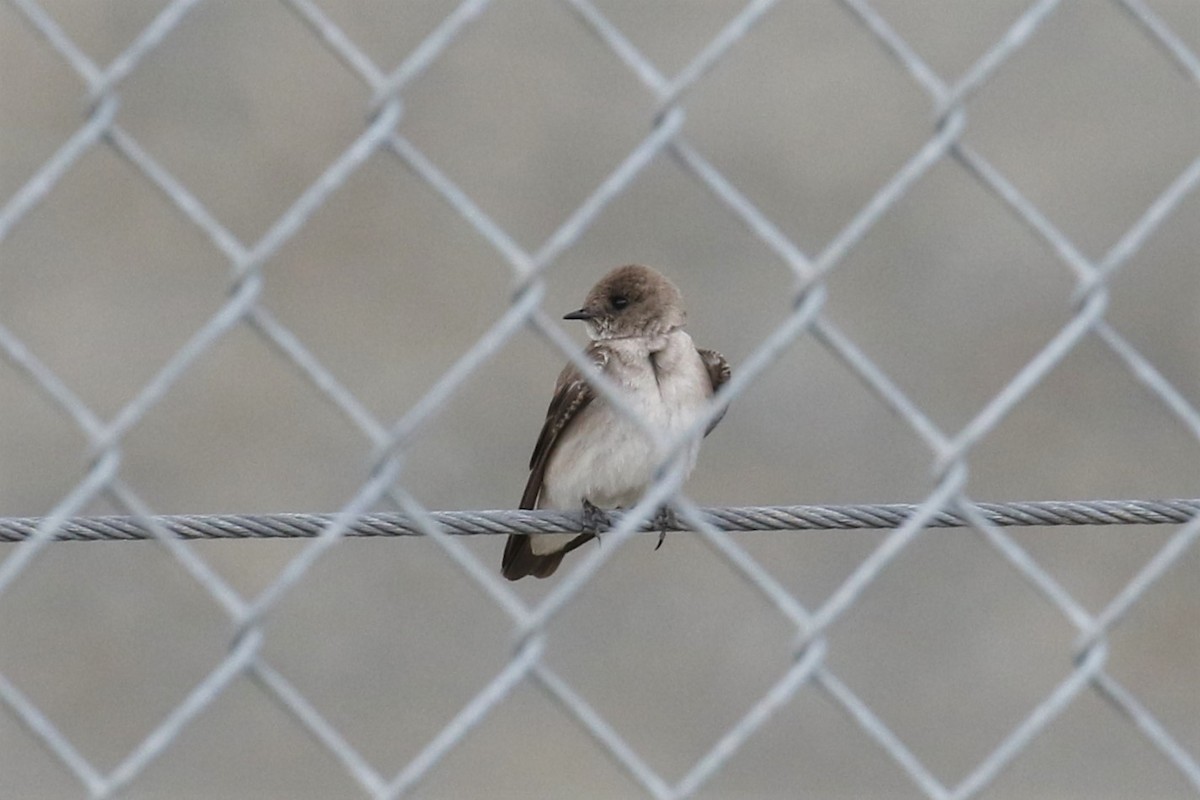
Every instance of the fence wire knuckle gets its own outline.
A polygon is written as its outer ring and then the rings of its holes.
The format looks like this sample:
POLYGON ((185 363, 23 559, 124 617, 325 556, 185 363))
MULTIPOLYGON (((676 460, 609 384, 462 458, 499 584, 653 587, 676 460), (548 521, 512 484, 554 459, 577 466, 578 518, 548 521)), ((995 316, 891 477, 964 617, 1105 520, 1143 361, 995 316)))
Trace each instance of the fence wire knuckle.
MULTIPOLYGON (((930 105, 929 132, 822 247, 808 252, 693 143, 687 105, 722 62, 734 58, 783 5, 776 0, 750 0, 701 45, 674 76, 668 75, 592 0, 562 0, 569 20, 635 81, 648 100, 644 134, 538 247, 527 248, 410 138, 406 92, 498 5, 485 0, 460 1, 393 68, 379 65, 317 0, 279 0, 305 33, 364 88, 358 131, 255 242, 245 241, 120 123, 123 90, 190 24, 200 0, 172 0, 105 66, 97 64, 38 0, 8 0, 29 33, 78 77, 86 105, 81 121, 0 205, 0 246, 92 151, 106 149, 150 188, 229 265, 228 294, 110 417, 100 414, 0 319, 0 358, 87 441, 88 464, 74 485, 40 518, 0 518, 0 601, 53 542, 147 541, 159 544, 226 615, 233 633, 186 695, 110 769, 99 768, 18 684, 0 672, 0 708, 92 798, 117 797, 242 675, 334 760, 365 796, 402 797, 416 788, 523 683, 534 687, 579 727, 645 796, 667 800, 699 793, 800 691, 813 691, 838 710, 925 796, 939 800, 978 796, 1086 691, 1102 699, 1200 795, 1200 754, 1109 671, 1110 636, 1164 577, 1200 546, 1200 499, 982 503, 967 496, 969 462, 977 447, 1086 340, 1102 345, 1191 438, 1200 442, 1200 411, 1108 318, 1112 281, 1200 185, 1200 156, 1185 164, 1099 259, 1091 259, 1013 180, 969 144, 971 102, 1036 38, 1062 4, 1057 0, 1032 1, 953 82, 943 78, 870 0, 840 0, 830 6, 858 25, 930 105), (700 419, 669 441, 649 426, 617 386, 587 360, 570 334, 543 308, 548 273, 653 164, 666 157, 772 254, 794 281, 788 312, 740 362, 700 419), (1019 223, 1074 280, 1075 294, 1057 329, 956 431, 945 430, 828 314, 829 282, 875 229, 934 168, 945 164, 967 176, 1019 223), (462 234, 485 242, 511 279, 508 306, 397 419, 380 419, 263 301, 271 283, 263 270, 375 156, 398 164, 451 210, 462 234), (969 530, 1078 635, 1063 657, 1064 674, 955 784, 939 776, 836 671, 834 630, 899 556, 931 527, 969 530), (653 514, 664 505, 789 628, 791 655, 769 684, 674 781, 664 774, 546 658, 556 616, 572 604, 625 542, 657 529, 653 514), (511 654, 393 775, 371 763, 321 707, 267 660, 270 617, 288 595, 303 589, 315 564, 344 538, 426 537, 511 623, 511 654), (529 332, 579 369, 600 396, 667 453, 654 482, 634 507, 612 515, 604 546, 579 551, 538 602, 529 602, 468 546, 463 536, 578 532, 584 523, 579 512, 551 510, 431 511, 405 489, 406 465, 414 443, 472 378, 521 332, 529 332), (235 330, 249 331, 359 433, 369 447, 368 476, 334 513, 159 515, 121 476, 126 440, 189 372, 235 330), (701 507, 680 490, 686 477, 679 454, 803 338, 816 343, 929 449, 931 491, 914 504, 701 507), (1178 527, 1098 612, 1089 611, 1012 533, 1012 527, 1170 525, 1178 527), (731 532, 767 531, 791 537, 818 530, 886 531, 820 604, 809 607, 731 532), (255 596, 244 596, 211 567, 194 542, 231 539, 309 539, 255 596), (108 501, 119 515, 83 516, 96 501, 108 501)), ((1122 24, 1137 30, 1200 93, 1200 56, 1146 0, 1112 0, 1122 24)))

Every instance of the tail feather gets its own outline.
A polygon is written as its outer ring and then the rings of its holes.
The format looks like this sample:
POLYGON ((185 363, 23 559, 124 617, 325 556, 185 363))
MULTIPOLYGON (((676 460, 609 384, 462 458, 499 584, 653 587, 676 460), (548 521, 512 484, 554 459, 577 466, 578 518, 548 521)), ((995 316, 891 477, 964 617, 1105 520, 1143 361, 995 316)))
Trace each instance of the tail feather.
POLYGON ((554 573, 569 548, 546 554, 538 555, 532 552, 530 536, 526 534, 510 534, 504 552, 502 562, 502 574, 509 580, 517 580, 528 575, 532 575, 538 578, 545 578, 554 573))
MULTIPOLYGON (((502 560, 502 574, 510 580, 517 580, 528 575, 543 579, 553 574, 566 554, 596 537, 596 533, 586 532, 577 535, 571 539, 560 549, 549 553, 535 554, 531 546, 531 534, 509 534, 502 560)), ((539 535, 545 538, 556 538, 559 534, 539 535)))

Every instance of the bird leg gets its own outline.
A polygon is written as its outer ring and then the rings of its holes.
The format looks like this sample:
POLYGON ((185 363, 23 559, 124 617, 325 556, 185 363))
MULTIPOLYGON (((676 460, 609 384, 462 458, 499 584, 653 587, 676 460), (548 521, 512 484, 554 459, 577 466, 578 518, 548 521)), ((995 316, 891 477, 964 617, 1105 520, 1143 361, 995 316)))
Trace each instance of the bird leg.
POLYGON ((682 526, 672 506, 667 505, 660 507, 652 521, 652 525, 659 530, 660 536, 654 550, 657 551, 662 545, 665 539, 666 532, 669 530, 681 530, 682 526))
POLYGON ((582 498, 582 532, 595 537, 599 540, 599 533, 609 528, 611 524, 609 515, 606 511, 596 506, 587 499, 582 498))

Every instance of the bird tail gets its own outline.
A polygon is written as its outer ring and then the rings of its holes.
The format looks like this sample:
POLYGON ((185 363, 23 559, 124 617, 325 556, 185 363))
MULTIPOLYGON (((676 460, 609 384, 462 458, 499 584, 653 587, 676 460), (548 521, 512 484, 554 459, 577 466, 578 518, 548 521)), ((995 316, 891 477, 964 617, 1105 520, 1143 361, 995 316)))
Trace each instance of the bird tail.
POLYGON ((502 574, 509 580, 517 580, 528 575, 532 575, 538 578, 545 578, 554 573, 568 550, 567 548, 550 553, 539 555, 532 552, 531 542, 529 534, 509 534, 502 560, 502 574))

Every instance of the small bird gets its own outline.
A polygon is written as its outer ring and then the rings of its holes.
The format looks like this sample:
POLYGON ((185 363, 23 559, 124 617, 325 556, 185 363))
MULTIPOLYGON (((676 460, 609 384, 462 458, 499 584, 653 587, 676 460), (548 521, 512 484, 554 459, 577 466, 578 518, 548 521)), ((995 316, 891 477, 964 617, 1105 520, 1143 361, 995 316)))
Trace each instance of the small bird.
MULTIPOLYGON (((595 537, 604 508, 630 508, 638 502, 665 456, 644 433, 595 390, 574 365, 568 364, 558 377, 545 421, 530 460, 530 473, 520 504, 521 509, 550 508, 565 510, 584 508, 584 532, 577 534, 510 534, 502 559, 502 575, 513 581, 530 574, 543 579, 555 572, 565 554, 595 537)), ((686 316, 680 291, 665 276, 646 266, 630 265, 611 270, 590 290, 581 309, 564 315, 564 319, 586 321, 591 339, 584 355, 624 396, 645 422, 669 440, 688 427, 706 408, 710 397, 730 379, 730 367, 720 352, 698 349, 683 328, 686 316)), ((683 456, 686 476, 695 466, 700 442, 689 443, 683 456)), ((706 429, 706 436, 720 420, 723 412, 706 429)))

